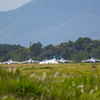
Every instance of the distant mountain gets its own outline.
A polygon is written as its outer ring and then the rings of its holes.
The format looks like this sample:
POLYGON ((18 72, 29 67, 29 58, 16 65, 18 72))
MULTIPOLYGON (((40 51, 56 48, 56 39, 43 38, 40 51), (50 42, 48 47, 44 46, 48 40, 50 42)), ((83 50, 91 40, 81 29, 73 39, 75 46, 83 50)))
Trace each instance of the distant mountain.
POLYGON ((4 12, 0 12, 0 43, 16 44, 20 44, 24 46, 28 46, 31 40, 33 42, 31 43, 41 42, 44 46, 50 44, 56 45, 62 43, 62 42, 66 42, 70 40, 75 41, 77 38, 82 37, 88 37, 92 39, 100 39, 100 12, 98 7, 100 7, 98 4, 97 0, 94 0, 94 2, 90 0, 86 1, 72 0, 74 1, 68 0, 34 0, 30 2, 19 8, 15 10, 4 12))

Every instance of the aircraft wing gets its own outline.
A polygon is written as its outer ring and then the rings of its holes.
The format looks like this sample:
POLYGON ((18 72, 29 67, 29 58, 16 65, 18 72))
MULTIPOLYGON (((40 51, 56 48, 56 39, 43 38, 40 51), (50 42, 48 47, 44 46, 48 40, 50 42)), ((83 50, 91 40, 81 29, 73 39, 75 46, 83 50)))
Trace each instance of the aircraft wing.
MULTIPOLYGON (((29 63, 29 60, 25 60, 27 61, 19 62, 22 63, 29 63)), ((38 64, 39 61, 32 60, 32 63, 37 62, 38 64)))
POLYGON ((5 61, 5 62, 2 63, 4 64, 9 63, 7 62, 9 61, 5 61))
POLYGON ((95 59, 95 61, 100 61, 99 59, 95 59))
POLYGON ((45 62, 41 62, 43 61, 39 62, 39 64, 48 64, 45 62))
POLYGON ((23 64, 24 63, 28 63, 29 61, 29 60, 21 62, 19 62, 23 64))
MULTIPOLYGON (((72 62, 74 61, 68 60, 64 60, 64 62, 72 62)), ((60 60, 55 60, 58 62, 63 62, 60 60)))
POLYGON ((91 60, 92 59, 89 59, 81 61, 82 62, 87 62, 91 60))
POLYGON ((40 64, 47 64, 48 60, 47 59, 43 59, 43 60, 38 63, 40 64))
POLYGON ((72 62, 74 61, 68 60, 63 60, 66 62, 72 62))
POLYGON ((20 62, 14 61, 11 62, 13 63, 20 64, 20 62))
POLYGON ((36 63, 34 62, 39 63, 39 61, 38 61, 32 60, 32 63, 36 63))

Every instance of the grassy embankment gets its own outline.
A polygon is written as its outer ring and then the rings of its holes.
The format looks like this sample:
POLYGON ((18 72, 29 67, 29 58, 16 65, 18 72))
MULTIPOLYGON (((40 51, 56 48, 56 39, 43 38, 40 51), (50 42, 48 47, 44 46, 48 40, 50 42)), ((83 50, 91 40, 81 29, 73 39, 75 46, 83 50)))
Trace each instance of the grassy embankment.
POLYGON ((30 64, 21 64, 23 65, 18 64, 6 65, 1 65, 2 68, 0 68, 0 99, 9 100, 23 100, 21 99, 28 100, 70 100, 88 100, 86 99, 93 100, 99 100, 100 98, 100 64, 93 64, 87 63, 89 64, 85 64, 67 63, 69 64, 48 65, 30 64))

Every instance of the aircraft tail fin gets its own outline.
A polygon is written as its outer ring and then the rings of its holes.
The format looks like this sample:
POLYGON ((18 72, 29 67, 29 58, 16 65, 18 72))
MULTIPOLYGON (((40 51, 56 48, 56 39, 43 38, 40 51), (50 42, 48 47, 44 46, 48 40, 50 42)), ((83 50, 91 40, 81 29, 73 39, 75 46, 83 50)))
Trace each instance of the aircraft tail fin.
POLYGON ((11 55, 10 60, 12 60, 12 56, 11 55))
POLYGON ((54 61, 56 59, 56 55, 54 55, 53 57, 54 61))
POLYGON ((62 58, 62 54, 60 54, 61 59, 62 58))
POLYGON ((29 54, 29 58, 30 60, 30 56, 29 54))

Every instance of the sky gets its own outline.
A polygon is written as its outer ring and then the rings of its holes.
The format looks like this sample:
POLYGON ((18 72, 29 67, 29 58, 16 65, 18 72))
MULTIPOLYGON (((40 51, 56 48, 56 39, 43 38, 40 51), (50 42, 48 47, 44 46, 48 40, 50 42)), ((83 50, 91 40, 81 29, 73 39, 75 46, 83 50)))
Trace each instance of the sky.
POLYGON ((33 0, 0 0, 0 11, 6 11, 13 10, 19 7, 20 7, 25 4, 33 0))
MULTIPOLYGON (((92 39, 100 39, 100 0, 15 0, 0 0, 0 11, 4 11, 15 10, 13 11, 7 13, 7 15, 11 17, 8 17, 5 16, 3 17, 8 19, 6 20, 1 20, 2 16, 0 16, 0 36, 3 35, 0 38, 0 43, 16 44, 20 44, 26 46, 28 46, 31 40, 32 43, 41 42, 44 46, 50 44, 56 45, 62 43, 62 42, 66 42, 70 40, 73 41, 77 40, 80 37, 88 37, 92 39), (22 7, 20 6, 24 5, 20 10, 19 8, 17 13, 16 12, 18 7, 22 7), (12 22, 14 24, 8 24, 11 23, 11 22, 10 18, 12 18, 12 22), (11 15, 11 12, 13 12, 14 15, 11 15), (16 14, 17 16, 20 15, 18 16, 20 17, 16 17, 16 14), (17 35, 15 36, 14 32, 17 35), (24 17, 23 19, 23 15, 25 15, 24 17), (21 29, 20 31, 20 27, 22 27, 21 29), (16 37, 14 38, 13 38, 14 36, 16 37), (29 2, 32 1, 34 2, 29 2), (24 32, 24 37, 23 35, 24 32), (27 24, 28 22, 28 26, 27 24), (10 28, 10 32, 9 30, 10 28)), ((3 14, 1 13, 0 13, 1 15, 3 14)))

